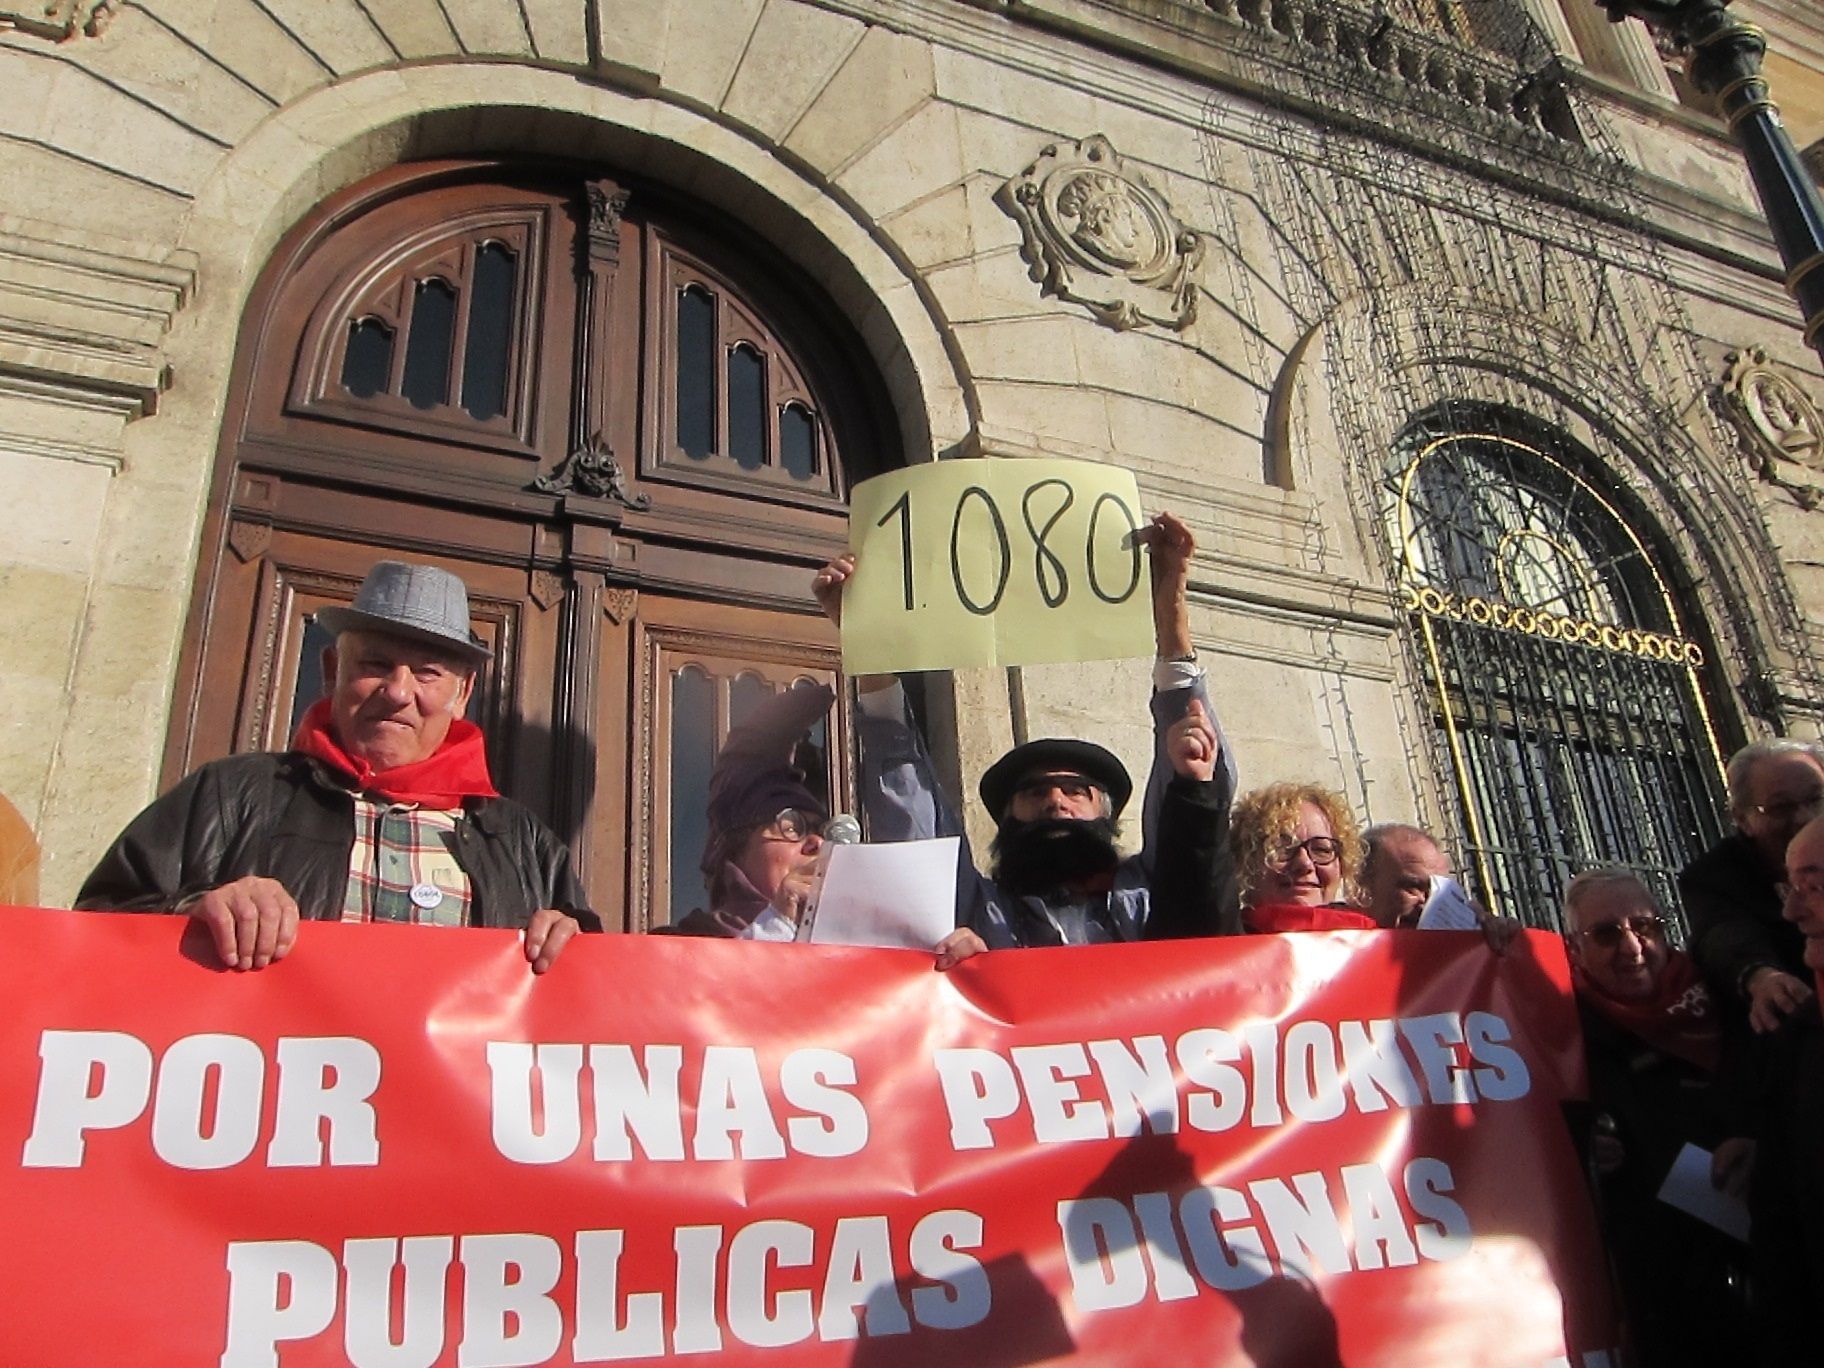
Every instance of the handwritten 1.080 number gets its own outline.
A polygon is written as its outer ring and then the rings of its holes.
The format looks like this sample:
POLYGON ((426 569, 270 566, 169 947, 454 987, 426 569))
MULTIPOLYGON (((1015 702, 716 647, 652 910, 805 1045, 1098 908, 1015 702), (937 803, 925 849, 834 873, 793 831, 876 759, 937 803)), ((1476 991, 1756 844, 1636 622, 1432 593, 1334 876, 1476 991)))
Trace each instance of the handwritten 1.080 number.
MULTIPOLYGON (((1051 543, 1059 522, 1076 503, 1077 493, 1065 480, 1050 478, 1029 485, 1021 496, 1019 515, 1032 544, 1034 584, 1047 608, 1061 608, 1069 599, 1073 588, 1072 565, 1081 567, 1081 580, 1096 599, 1112 605, 1128 601, 1138 587, 1141 575, 1141 555, 1136 514, 1118 494, 1102 492, 1091 506, 1081 558, 1068 564, 1051 543), (1127 534, 1122 541, 1127 552, 1125 582, 1111 592, 1102 574, 1097 537, 1102 518, 1119 516, 1127 534)), ((991 616, 1001 603, 1014 570, 1014 554, 1006 519, 992 492, 972 484, 961 491, 951 517, 949 551, 951 581, 957 601, 971 614, 991 616), (972 531, 995 548, 993 581, 985 596, 965 581, 961 550, 972 531)), ((919 601, 914 572, 912 510, 908 489, 891 505, 875 524, 882 529, 899 520, 903 607, 912 612, 919 601)))

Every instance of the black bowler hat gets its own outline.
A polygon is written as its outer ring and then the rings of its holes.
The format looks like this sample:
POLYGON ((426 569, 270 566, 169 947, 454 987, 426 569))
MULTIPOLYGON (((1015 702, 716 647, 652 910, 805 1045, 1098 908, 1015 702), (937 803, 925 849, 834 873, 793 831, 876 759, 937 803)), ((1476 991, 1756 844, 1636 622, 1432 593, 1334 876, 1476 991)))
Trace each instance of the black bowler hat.
POLYGON ((1098 785, 1109 795, 1112 815, 1119 815, 1132 793, 1132 781, 1119 759, 1101 746, 1077 739, 1041 739, 1019 745, 1000 758, 983 774, 979 787, 980 796, 998 825, 1021 782, 1031 775, 1064 771, 1080 774, 1098 785))

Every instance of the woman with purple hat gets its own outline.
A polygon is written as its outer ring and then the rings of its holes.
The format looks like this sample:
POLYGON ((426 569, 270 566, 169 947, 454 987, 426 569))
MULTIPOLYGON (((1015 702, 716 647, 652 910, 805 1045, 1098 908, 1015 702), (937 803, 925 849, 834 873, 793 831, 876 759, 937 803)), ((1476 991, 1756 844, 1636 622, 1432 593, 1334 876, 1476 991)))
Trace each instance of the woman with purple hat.
MULTIPOLYGON (((825 800, 810 788, 797 754, 810 729, 828 713, 836 695, 828 686, 801 681, 759 704, 729 732, 709 779, 708 834, 701 864, 710 906, 693 910, 675 926, 678 933, 774 941, 796 940, 815 884, 829 817, 825 800)), ((974 931, 959 928, 935 947, 938 969, 945 969, 986 948, 974 931)))

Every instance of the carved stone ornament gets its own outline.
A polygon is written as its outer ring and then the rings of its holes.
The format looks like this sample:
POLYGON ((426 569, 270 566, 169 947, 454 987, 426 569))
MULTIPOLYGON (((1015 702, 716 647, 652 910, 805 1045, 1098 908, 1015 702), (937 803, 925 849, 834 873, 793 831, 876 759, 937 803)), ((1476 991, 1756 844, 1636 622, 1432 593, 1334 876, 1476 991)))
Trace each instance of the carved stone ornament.
POLYGON ((1086 306, 1099 322, 1120 331, 1151 322, 1182 331, 1195 319, 1197 274, 1205 246, 1200 236, 1180 222, 1167 202, 1138 171, 1126 167, 1107 139, 1098 134, 1074 144, 1048 146, 1036 162, 997 190, 996 200, 1022 227, 1022 255, 1044 293, 1086 306))
POLYGON ((106 29, 120 8, 123 0, 23 0, 23 3, 0 3, 0 32, 13 29, 60 41, 74 38, 79 34, 98 38, 106 29))
POLYGON ((1751 459, 1762 479, 1780 488, 1807 510, 1824 504, 1824 417, 1791 376, 1773 366, 1762 348, 1752 347, 1728 354, 1730 369, 1722 387, 1727 411, 1742 434, 1751 459))
POLYGON ((651 508, 650 496, 629 494, 625 473, 610 449, 598 434, 594 439, 572 451, 556 470, 536 478, 531 485, 535 491, 550 494, 576 494, 591 498, 609 499, 641 512, 651 508))

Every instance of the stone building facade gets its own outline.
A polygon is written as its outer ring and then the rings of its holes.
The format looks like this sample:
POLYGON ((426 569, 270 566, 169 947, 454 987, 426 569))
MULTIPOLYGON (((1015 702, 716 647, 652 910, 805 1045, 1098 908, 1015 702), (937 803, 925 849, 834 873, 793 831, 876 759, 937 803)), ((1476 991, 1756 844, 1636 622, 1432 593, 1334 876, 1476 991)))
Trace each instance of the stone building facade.
MULTIPOLYGON (((309 611, 345 595, 379 554, 438 559, 467 576, 498 658, 479 703, 505 784, 574 838, 599 905, 636 930, 690 904, 697 798, 715 735, 755 692, 836 668, 808 574, 840 545, 847 484, 904 461, 1055 455, 1123 464, 1198 532, 1193 623, 1245 781, 1307 777, 1343 789, 1365 817, 1434 825, 1501 909, 1536 917, 1575 864, 1624 859, 1661 872, 1720 829, 1718 756, 1750 736, 1816 732, 1824 699, 1824 391, 1737 150, 1644 29, 1611 25, 1585 0, 1408 0, 1378 8, 1319 0, 18 0, 0 4, 0 476, 12 522, 0 554, 0 787, 38 834, 43 898, 67 899, 106 840, 152 794, 204 758, 281 740, 316 681, 309 611)), ((1089 733, 1144 761, 1144 662, 933 676, 922 703, 952 779, 969 780, 1015 736, 1089 733)), ((1824 141, 1824 21, 1806 0, 1739 3, 1769 34, 1768 70, 1801 147, 1824 141)), ((846 719, 830 732, 830 784, 846 782, 846 719)))

